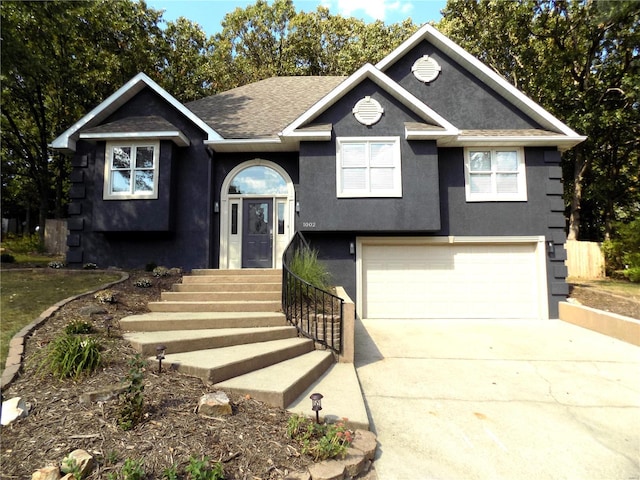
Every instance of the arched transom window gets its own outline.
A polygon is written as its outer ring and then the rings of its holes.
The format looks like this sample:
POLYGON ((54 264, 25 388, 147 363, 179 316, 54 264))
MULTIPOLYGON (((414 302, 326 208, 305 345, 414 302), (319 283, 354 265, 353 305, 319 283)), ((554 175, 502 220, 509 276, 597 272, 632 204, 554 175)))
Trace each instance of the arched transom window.
POLYGON ((288 191, 287 183, 281 175, 273 169, 266 166, 259 165, 249 167, 238 173, 233 179, 230 184, 228 194, 256 195, 287 195, 288 191))

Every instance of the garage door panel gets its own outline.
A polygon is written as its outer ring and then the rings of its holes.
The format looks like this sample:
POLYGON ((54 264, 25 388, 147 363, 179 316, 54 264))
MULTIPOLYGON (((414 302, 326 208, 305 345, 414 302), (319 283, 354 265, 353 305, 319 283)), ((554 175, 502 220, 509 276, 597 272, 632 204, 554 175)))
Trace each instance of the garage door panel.
POLYGON ((540 317, 539 306, 538 277, 535 244, 469 244, 415 245, 364 245, 362 259, 363 314, 367 318, 536 318, 540 317))

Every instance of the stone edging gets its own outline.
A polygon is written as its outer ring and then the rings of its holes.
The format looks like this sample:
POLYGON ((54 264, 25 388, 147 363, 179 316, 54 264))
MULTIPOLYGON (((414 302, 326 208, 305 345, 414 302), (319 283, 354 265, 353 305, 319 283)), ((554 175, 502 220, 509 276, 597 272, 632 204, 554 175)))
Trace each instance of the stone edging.
POLYGON ((40 314, 38 318, 23 328, 13 336, 10 342, 5 367, 0 382, 0 391, 4 391, 16 378, 22 366, 24 350, 25 340, 29 334, 47 320, 64 305, 74 300, 94 293, 125 281, 131 276, 126 272, 116 272, 103 270, 104 273, 120 273, 121 279, 100 286, 92 290, 70 297, 58 302, 40 314))

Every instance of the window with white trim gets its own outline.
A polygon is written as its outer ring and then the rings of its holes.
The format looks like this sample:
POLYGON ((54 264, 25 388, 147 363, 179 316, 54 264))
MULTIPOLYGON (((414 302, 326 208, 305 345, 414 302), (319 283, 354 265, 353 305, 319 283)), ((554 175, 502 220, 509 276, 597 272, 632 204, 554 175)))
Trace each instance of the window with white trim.
POLYGON ((465 180, 466 200, 470 202, 479 201, 527 201, 527 189, 525 169, 524 152, 522 148, 510 148, 465 148, 465 180))
POLYGON ((337 139, 336 171, 337 185, 337 194, 338 198, 363 197, 402 197, 401 158, 399 137, 368 137, 360 138, 344 137, 337 139))
POLYGON ((159 142, 130 143, 120 142, 109 142, 106 148, 104 187, 103 199, 158 199, 158 192, 159 142))

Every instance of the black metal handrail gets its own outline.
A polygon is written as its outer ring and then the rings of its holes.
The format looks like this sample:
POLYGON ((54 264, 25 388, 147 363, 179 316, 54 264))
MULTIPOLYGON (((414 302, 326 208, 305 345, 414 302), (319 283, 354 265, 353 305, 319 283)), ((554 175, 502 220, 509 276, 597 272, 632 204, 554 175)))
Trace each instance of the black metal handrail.
POLYGON ((282 308, 289 323, 296 327, 299 334, 339 354, 342 350, 344 300, 336 295, 318 288, 291 272, 290 266, 296 252, 302 252, 311 248, 300 233, 297 231, 283 254, 282 308))

